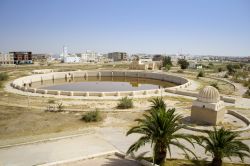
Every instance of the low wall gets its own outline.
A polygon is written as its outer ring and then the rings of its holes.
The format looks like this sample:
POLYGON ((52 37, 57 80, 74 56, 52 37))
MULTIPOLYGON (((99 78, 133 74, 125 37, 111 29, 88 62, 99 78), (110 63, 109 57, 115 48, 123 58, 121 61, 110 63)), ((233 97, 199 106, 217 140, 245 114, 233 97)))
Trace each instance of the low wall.
MULTIPOLYGON (((165 89, 166 92, 173 93, 177 94, 182 95, 193 97, 198 97, 199 92, 188 91, 180 88, 171 87, 173 88, 169 88, 165 89)), ((223 96, 221 95, 220 97, 222 101, 229 103, 234 103, 236 102, 236 98, 235 98, 228 96, 223 96)))
MULTIPOLYGON (((245 116, 235 111, 230 110, 226 110, 226 113, 236 117, 237 118, 243 121, 247 126, 245 127, 240 128, 232 130, 230 131, 236 132, 240 132, 250 130, 250 120, 245 116)), ((209 131, 209 130, 198 127, 190 126, 186 125, 182 126, 186 129, 194 131, 203 132, 209 131)))
POLYGON ((157 94, 161 94, 161 91, 177 91, 180 89, 187 87, 191 85, 190 81, 182 77, 177 76, 164 73, 157 73, 146 71, 105 71, 79 71, 59 72, 55 72, 43 74, 37 74, 19 78, 15 80, 11 83, 12 87, 21 90, 33 93, 46 94, 54 95, 71 96, 86 96, 84 97, 91 96, 101 97, 110 96, 135 96, 142 95, 157 94), (83 78, 90 77, 132 77, 145 78, 154 79, 171 82, 177 84, 177 86, 167 88, 159 89, 148 90, 130 91, 105 92, 90 92, 62 91, 38 89, 30 87, 34 82, 42 82, 47 80, 62 79, 71 79, 76 77, 85 77, 83 78))
POLYGON ((250 120, 245 116, 237 112, 231 110, 227 110, 227 113, 232 115, 243 121, 243 122, 247 124, 247 127, 242 128, 233 130, 234 131, 240 131, 238 132, 242 131, 245 131, 250 129, 250 120))

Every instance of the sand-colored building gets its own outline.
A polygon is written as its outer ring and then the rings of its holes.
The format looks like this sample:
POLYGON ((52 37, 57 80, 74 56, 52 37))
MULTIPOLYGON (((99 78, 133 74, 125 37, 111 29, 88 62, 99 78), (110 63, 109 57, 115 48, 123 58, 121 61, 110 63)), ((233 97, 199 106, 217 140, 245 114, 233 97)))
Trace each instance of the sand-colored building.
POLYGON ((133 60, 129 67, 129 69, 134 70, 155 70, 157 67, 156 63, 151 61, 146 62, 141 60, 142 59, 136 58, 138 59, 133 60))
POLYGON ((5 65, 14 64, 14 58, 12 54, 1 54, 0 52, 0 65, 5 65))
POLYGON ((223 122, 224 118, 225 111, 224 106, 224 102, 220 100, 220 95, 217 89, 211 86, 207 86, 201 90, 200 90, 197 101, 196 99, 193 103, 191 110, 191 119, 193 122, 206 123, 204 124, 216 125, 221 122, 223 122))

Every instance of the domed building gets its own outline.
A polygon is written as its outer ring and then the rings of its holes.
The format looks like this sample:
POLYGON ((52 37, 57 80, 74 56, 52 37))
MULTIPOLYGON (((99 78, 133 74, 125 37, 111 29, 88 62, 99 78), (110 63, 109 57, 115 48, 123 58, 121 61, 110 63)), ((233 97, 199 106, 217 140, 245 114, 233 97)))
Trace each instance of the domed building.
POLYGON ((199 92, 197 100, 193 101, 192 107, 191 110, 191 120, 194 122, 199 122, 206 123, 212 125, 216 125, 221 122, 223 122, 224 118, 225 111, 224 106, 224 102, 220 100, 220 95, 217 89, 211 86, 206 86, 199 92))

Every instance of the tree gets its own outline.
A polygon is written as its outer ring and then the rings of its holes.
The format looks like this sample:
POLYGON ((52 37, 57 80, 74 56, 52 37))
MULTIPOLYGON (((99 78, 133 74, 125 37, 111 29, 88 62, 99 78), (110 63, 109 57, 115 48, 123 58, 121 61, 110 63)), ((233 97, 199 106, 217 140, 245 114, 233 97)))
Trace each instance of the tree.
POLYGON ((170 58, 170 56, 166 56, 163 58, 163 62, 162 63, 164 68, 167 64, 168 65, 172 66, 171 56, 170 58))
POLYGON ((229 76, 230 75, 233 75, 236 71, 233 65, 232 64, 228 64, 226 67, 228 71, 229 76))
POLYGON ((230 159, 230 157, 238 157, 243 161, 245 157, 249 157, 250 151, 249 147, 245 144, 239 140, 237 140, 237 137, 239 137, 239 133, 230 131, 223 128, 217 129, 215 127, 213 131, 208 131, 206 132, 208 136, 209 137, 201 136, 199 137, 198 144, 204 147, 206 153, 208 152, 212 154, 213 159, 211 165, 216 166, 221 166, 222 164, 222 160, 225 156, 226 157, 230 159))
POLYGON ((192 138, 193 136, 186 134, 176 132, 183 128, 183 126, 179 124, 181 117, 182 116, 175 114, 175 109, 170 109, 167 111, 164 109, 156 109, 152 108, 149 112, 143 114, 143 119, 136 119, 138 125, 130 129, 127 133, 127 135, 134 133, 140 134, 142 135, 135 143, 131 145, 127 151, 127 155, 131 153, 138 150, 142 146, 143 146, 147 143, 151 143, 153 150, 153 162, 157 164, 164 164, 166 157, 168 151, 171 158, 171 150, 170 146, 174 146, 183 150, 187 156, 189 152, 195 156, 193 152, 178 141, 178 139, 182 139, 187 141, 193 145, 192 138))
POLYGON ((178 62, 176 62, 180 65, 181 69, 187 69, 189 65, 189 62, 185 59, 178 59, 178 62))

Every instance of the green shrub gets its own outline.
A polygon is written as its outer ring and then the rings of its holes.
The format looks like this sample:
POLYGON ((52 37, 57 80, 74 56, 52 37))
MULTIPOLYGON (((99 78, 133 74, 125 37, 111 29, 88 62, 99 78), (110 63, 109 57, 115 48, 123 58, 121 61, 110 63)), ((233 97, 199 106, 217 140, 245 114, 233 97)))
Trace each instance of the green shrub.
POLYGON ((3 83, 1 81, 0 83, 0 88, 2 88, 3 87, 3 83))
POLYGON ((250 87, 248 87, 248 89, 243 95, 244 98, 250 98, 250 87))
POLYGON ((163 109, 166 110, 166 108, 167 106, 162 97, 158 97, 148 100, 152 103, 151 108, 152 109, 157 109, 155 110, 159 109, 163 109))
POLYGON ((219 67, 218 70, 218 72, 222 72, 226 70, 225 69, 221 67, 219 67))
POLYGON ((62 112, 64 109, 64 107, 62 103, 58 103, 57 107, 57 111, 60 112, 62 112))
POLYGON ((243 86, 248 87, 250 87, 250 80, 244 80, 243 82, 243 86))
POLYGON ((199 72, 197 76, 197 78, 200 77, 204 77, 205 75, 204 71, 203 70, 199 71, 199 72))
POLYGON ((176 72, 180 73, 184 73, 184 71, 183 70, 179 70, 176 72))
POLYGON ((82 120, 86 122, 96 122, 101 120, 102 118, 100 114, 100 111, 96 110, 94 111, 90 111, 86 113, 82 116, 82 120))
POLYGON ((225 73, 224 78, 229 78, 228 74, 226 74, 225 73))
POLYGON ((215 65, 211 62, 210 61, 208 65, 210 66, 214 66, 215 65))
POLYGON ((123 97, 120 101, 117 106, 117 108, 122 109, 134 108, 133 107, 133 103, 132 99, 130 99, 127 97, 123 97))
POLYGON ((165 70, 168 71, 171 69, 171 65, 167 65, 169 64, 165 65, 165 70))
POLYGON ((0 81, 4 81, 8 80, 9 77, 7 73, 0 73, 0 81))
POLYGON ((48 102, 50 104, 55 104, 55 100, 51 99, 49 99, 48 102))
POLYGON ((171 67, 172 65, 171 57, 169 56, 165 56, 162 61, 162 64, 165 68, 167 64, 168 65, 171 67))
POLYGON ((218 90, 219 90, 218 83, 216 82, 214 82, 209 85, 212 86, 218 90))
POLYGON ((189 65, 189 62, 185 59, 178 59, 178 63, 177 61, 178 65, 180 65, 181 69, 187 69, 189 65))

